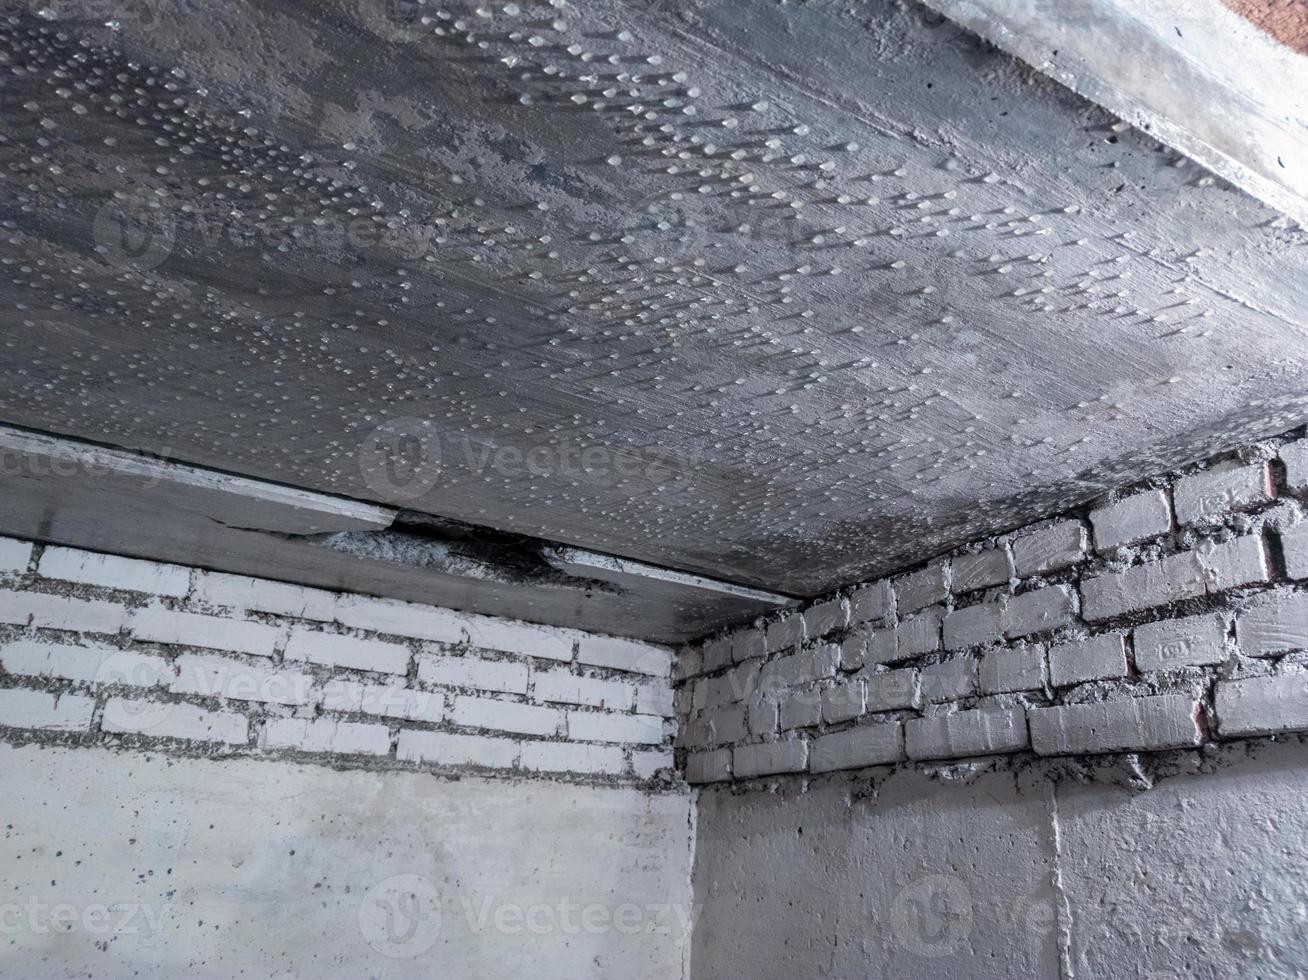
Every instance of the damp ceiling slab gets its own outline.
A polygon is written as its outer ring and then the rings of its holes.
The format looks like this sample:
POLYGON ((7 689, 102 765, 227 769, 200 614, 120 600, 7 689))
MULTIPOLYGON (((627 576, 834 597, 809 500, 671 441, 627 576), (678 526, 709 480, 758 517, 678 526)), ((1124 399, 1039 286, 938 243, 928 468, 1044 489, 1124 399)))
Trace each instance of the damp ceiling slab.
POLYGON ((903 565, 1084 499, 1123 481, 1303 419, 1308 259, 1303 232, 1288 219, 924 8, 889 3, 777 2, 426 4, 364 0, 124 3, 106 27, 101 4, 14 5, 3 31, 0 421, 288 485, 428 513, 799 596, 903 565))

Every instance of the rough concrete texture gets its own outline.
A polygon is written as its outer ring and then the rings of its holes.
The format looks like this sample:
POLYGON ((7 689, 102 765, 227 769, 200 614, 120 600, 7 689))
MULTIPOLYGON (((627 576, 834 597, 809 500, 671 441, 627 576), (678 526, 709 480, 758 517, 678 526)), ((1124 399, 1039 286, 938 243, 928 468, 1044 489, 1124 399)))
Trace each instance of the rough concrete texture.
POLYGON ((434 513, 805 596, 1037 518, 1123 481, 1283 427, 1304 403, 1303 311, 1308 305, 1303 234, 1277 214, 968 34, 913 5, 737 2, 441 5, 341 0, 124 5, 110 23, 54 1, 33 17, 25 0, 9 0, 3 37, 4 339, 0 419, 241 473, 434 513))
POLYGON ((776 793, 706 789, 699 794, 694 890, 700 910, 694 933, 691 976, 696 980, 791 980, 798 977, 975 977, 979 980, 1058 976, 1059 958, 1051 921, 1057 898, 1047 801, 1039 796, 1018 796, 1010 773, 990 774, 969 782, 933 782, 912 771, 873 770, 873 776, 854 782, 842 777, 816 779, 806 793, 789 781, 776 793), (1031 929, 1030 917, 1039 917, 1046 929, 1031 929))
POLYGON ((5 787, 0 826, 1 921, 0 974, 9 977, 368 977, 383 980, 436 977, 625 977, 661 980, 683 976, 690 903, 691 807, 687 795, 650 796, 631 790, 538 783, 449 782, 418 774, 332 771, 283 763, 189 760, 36 746, 0 747, 0 779, 5 787))
POLYGON ((1301 977, 1308 968, 1308 942, 1302 924, 1302 871, 1308 864, 1308 819, 1301 804, 1308 787, 1308 747, 1296 741, 1171 758, 1159 771, 1046 766, 1020 771, 991 766, 868 770, 857 778, 782 779, 767 791, 703 790, 700 796, 694 886, 701 909, 694 934, 691 975, 697 980, 790 980, 795 977, 998 978, 1027 977, 1301 977))

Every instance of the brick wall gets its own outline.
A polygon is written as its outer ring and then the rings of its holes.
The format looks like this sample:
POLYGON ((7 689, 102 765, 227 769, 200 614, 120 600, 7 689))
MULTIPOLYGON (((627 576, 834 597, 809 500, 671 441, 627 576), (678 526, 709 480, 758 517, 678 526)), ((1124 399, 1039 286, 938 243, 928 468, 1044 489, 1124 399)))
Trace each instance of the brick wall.
POLYGON ((683 648, 674 670, 681 747, 688 780, 703 783, 787 773, 816 773, 915 760, 947 760, 1008 752, 1046 756, 1176 749, 1218 740, 1308 730, 1308 444, 1301 432, 1129 488, 1089 507, 974 545, 897 576, 843 590, 790 614, 683 648))
POLYGON ((648 644, 417 605, 0 538, 0 740, 114 745, 135 749, 317 760, 339 766, 481 771, 657 785, 673 777, 671 650, 648 644))

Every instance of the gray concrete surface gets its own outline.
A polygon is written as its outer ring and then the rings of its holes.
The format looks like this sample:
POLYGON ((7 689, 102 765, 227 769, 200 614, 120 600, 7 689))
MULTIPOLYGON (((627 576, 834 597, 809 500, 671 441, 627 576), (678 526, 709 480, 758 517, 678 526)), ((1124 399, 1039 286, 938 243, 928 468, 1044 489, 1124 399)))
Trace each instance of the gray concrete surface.
POLYGON ((426 512, 791 594, 815 594, 1087 499, 1103 488, 1297 423, 1304 406, 1305 237, 1285 218, 962 30, 912 4, 696 2, 443 5, 338 0, 211 4, 53 0, 39 8, 7 0, 0 164, 5 214, 0 419, 266 479, 426 512))
POLYGON ((927 0, 929 6, 972 30, 1046 74, 1181 151, 1204 166, 1302 222, 1308 219, 1308 65, 1299 4, 1262 0, 927 0))
POLYGON ((1022 977, 1293 978, 1308 972, 1308 942, 1303 927, 1303 870, 1308 859, 1302 798, 1308 790, 1308 747, 1295 738, 1285 743, 1244 743, 1198 757, 1180 756, 1158 762, 1153 772, 1120 761, 1098 765, 952 766, 933 771, 883 769, 814 779, 806 792, 790 777, 775 790, 705 789, 700 794, 694 893, 702 908, 694 936, 691 975, 697 980, 744 977, 778 980, 795 977, 996 978, 1022 977))
POLYGON ((379 772, 346 772, 282 763, 188 759, 29 745, 0 747, 0 882, 0 974, 8 978, 185 977, 529 978, 625 977, 661 980, 682 976, 689 919, 690 808, 688 796, 540 782, 510 783, 379 772))

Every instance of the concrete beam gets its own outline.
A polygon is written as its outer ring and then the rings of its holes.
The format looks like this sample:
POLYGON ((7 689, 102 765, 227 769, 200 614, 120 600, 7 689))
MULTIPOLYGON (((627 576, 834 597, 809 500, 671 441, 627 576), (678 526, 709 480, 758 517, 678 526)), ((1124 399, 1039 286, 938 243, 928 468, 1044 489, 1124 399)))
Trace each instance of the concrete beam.
POLYGON ((1273 17, 1268 0, 1242 0, 1233 4, 1241 13, 1213 0, 923 0, 930 7, 1200 163, 1214 173, 1303 224, 1308 224, 1308 57, 1308 28, 1291 16, 1273 17))

